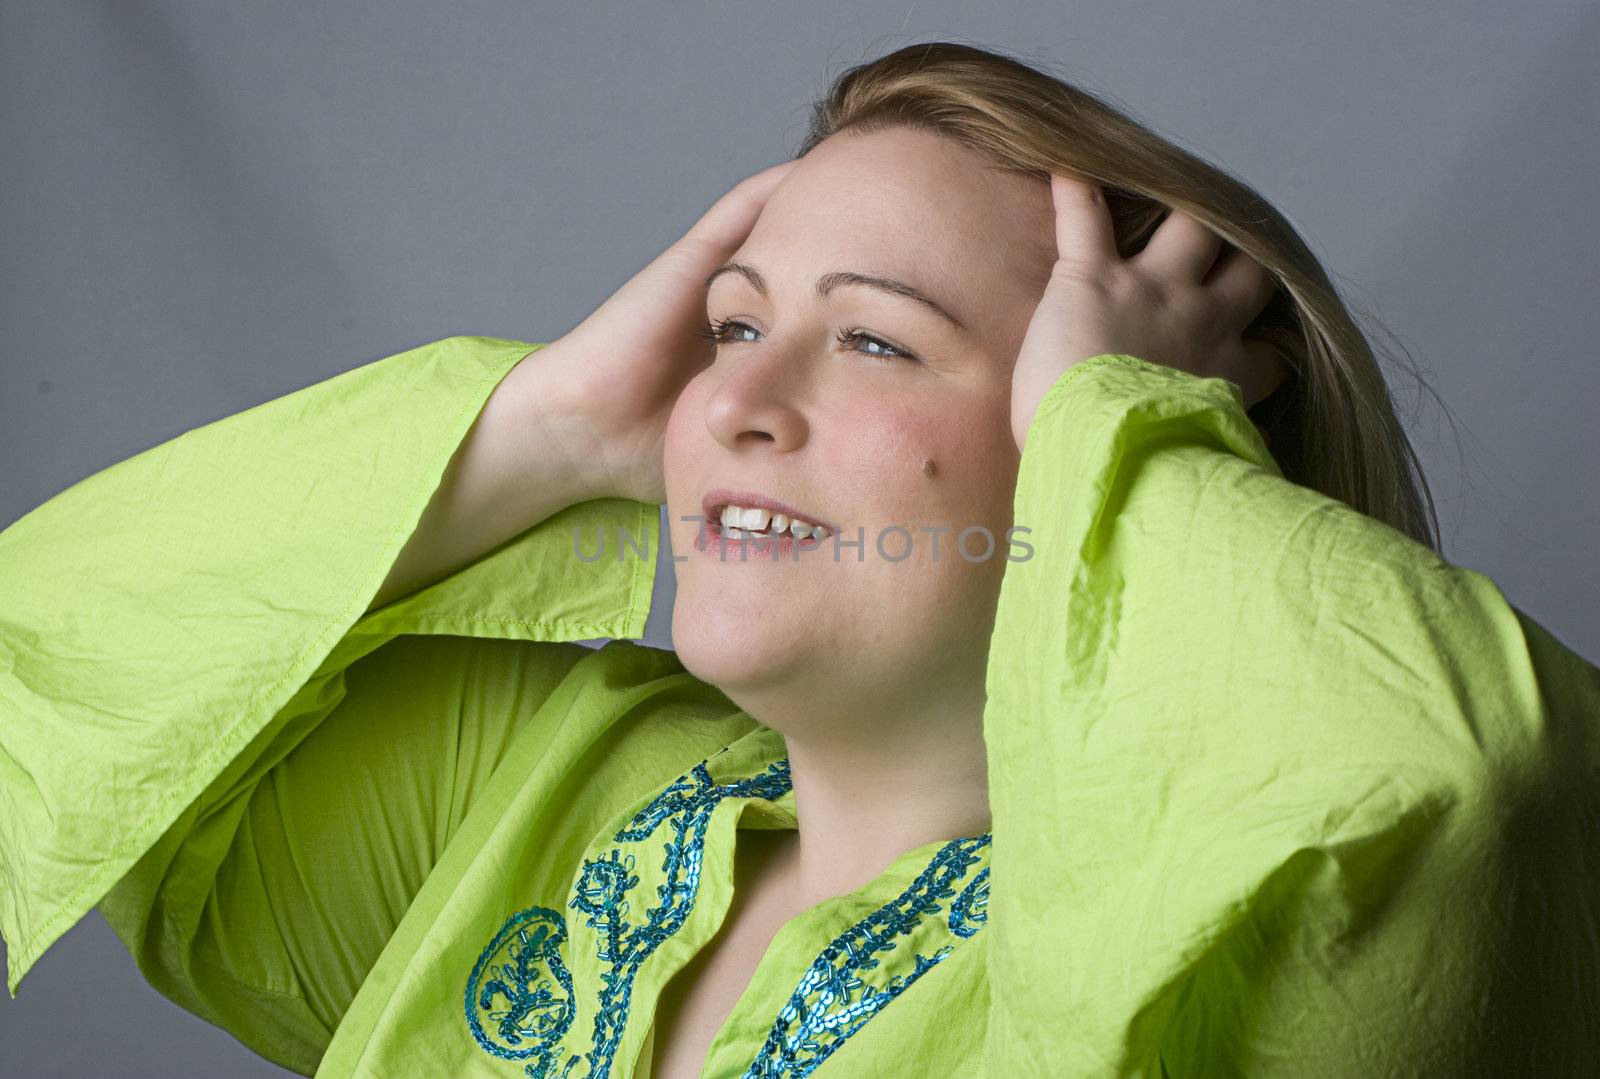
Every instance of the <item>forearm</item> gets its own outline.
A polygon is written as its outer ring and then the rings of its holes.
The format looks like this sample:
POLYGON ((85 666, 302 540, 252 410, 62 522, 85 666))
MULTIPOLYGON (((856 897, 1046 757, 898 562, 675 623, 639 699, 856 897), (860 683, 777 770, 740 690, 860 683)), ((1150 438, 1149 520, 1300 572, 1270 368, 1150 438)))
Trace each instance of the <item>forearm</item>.
POLYGON ((497 386, 448 465, 430 501, 367 610, 374 610, 435 582, 570 505, 606 495, 602 482, 585 463, 597 460, 597 432, 579 404, 562 351, 552 343, 525 356, 497 386))
POLYGON ((1595 879, 1576 850, 1596 848, 1591 772, 1598 753, 1592 718, 1600 709, 1600 673, 1510 606, 1490 578, 1450 564, 1422 544, 1319 492, 1285 480, 1243 409, 1237 384, 1109 353, 1072 367, 1043 399, 1027 434, 1013 503, 1034 555, 1006 566, 991 640, 984 730, 995 831, 1038 832, 1054 856, 994 862, 989 991, 1015 1045, 988 1063, 997 1075, 1052 1056, 1069 1075, 1153 1074, 1158 1053, 1171 1076, 1575 1075, 1556 1054, 1593 1058, 1595 879), (1050 897, 1042 918, 1021 910, 1017 896, 1050 897), (1059 978, 1061 954, 1091 976, 1059 978), (1059 835, 1038 821, 1074 823, 1059 835), (1520 1053, 1520 1074, 1500 1065, 1520 1053))

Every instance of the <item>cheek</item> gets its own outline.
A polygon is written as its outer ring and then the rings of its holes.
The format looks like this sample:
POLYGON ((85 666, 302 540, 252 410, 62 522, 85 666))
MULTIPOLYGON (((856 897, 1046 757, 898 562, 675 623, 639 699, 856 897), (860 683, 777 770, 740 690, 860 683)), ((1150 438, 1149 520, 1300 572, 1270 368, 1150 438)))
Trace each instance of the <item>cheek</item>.
POLYGON ((668 520, 675 549, 690 550, 693 538, 701 526, 700 492, 695 486, 707 471, 702 466, 706 454, 711 451, 703 420, 703 406, 700 394, 691 382, 679 395, 669 416, 663 435, 662 462, 668 520))
POLYGON ((972 523, 991 526, 1009 513, 1015 483, 1015 452, 1007 421, 996 420, 974 409, 938 413, 906 412, 863 417, 857 429, 862 435, 854 441, 857 466, 871 470, 871 482, 880 492, 879 506, 888 513, 961 527, 972 523))
POLYGON ((703 432, 703 423, 700 419, 703 415, 703 383, 697 378, 690 381, 678 396, 670 413, 663 437, 663 463, 669 488, 678 466, 686 460, 686 455, 694 452, 694 440, 695 424, 700 423, 703 432))

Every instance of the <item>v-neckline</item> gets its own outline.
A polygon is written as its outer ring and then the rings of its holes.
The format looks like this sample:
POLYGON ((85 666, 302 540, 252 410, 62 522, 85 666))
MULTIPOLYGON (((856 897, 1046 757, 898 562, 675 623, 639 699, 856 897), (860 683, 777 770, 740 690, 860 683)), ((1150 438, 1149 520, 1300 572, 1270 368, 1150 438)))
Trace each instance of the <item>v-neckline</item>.
MULTIPOLYGON (((887 992, 878 991, 869 1015, 948 954, 951 945, 976 932, 984 924, 987 895, 989 832, 979 836, 934 840, 899 854, 874 879, 847 893, 823 899, 792 916, 774 934, 741 993, 710 1042, 701 1074, 732 1074, 766 1055, 791 1056, 795 1049, 783 1031, 858 990, 873 991, 856 976, 862 958, 875 967, 906 969, 887 992), (933 956, 909 955, 930 937, 944 946, 933 956), (947 916, 948 930, 929 932, 929 912, 947 916), (954 896, 953 884, 967 887, 944 906, 934 900, 954 896), (913 937, 914 948, 896 947, 895 938, 913 937), (828 958, 830 949, 845 962, 841 971, 828 958), (787 952, 796 957, 788 963, 775 958, 787 952), (753 1056, 751 1044, 764 1047, 753 1056)), ((644 1051, 653 1049, 656 1013, 663 988, 719 934, 732 907, 735 860, 740 831, 797 828, 792 787, 788 782, 786 748, 779 733, 760 725, 634 808, 618 828, 593 845, 586 862, 603 856, 634 825, 650 819, 663 823, 663 797, 687 793, 699 769, 697 794, 716 798, 704 815, 703 836, 694 842, 692 900, 679 927, 662 936, 637 968, 629 989, 628 1010, 650 1020, 641 1030, 621 1029, 614 1059, 632 1061, 629 1077, 641 1074, 644 1051)), ((582 918, 572 929, 574 970, 584 957, 601 954, 602 937, 582 918)), ((660 842, 667 833, 651 826, 642 850, 664 847, 671 862, 673 842, 660 842)), ((863 1018, 837 1039, 839 1043, 867 1019, 863 1018)))

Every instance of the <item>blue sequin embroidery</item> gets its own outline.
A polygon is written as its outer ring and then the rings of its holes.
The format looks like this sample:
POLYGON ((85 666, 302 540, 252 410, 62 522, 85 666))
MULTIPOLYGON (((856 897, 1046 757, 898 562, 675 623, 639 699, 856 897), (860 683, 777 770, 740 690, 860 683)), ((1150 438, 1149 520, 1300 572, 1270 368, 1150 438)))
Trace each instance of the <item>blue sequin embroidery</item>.
POLYGON ((466 1006, 467 1023, 477 1043, 491 1054, 507 1059, 519 1060, 547 1052, 561 1041, 573 1018, 572 981, 560 954, 566 931, 563 915, 546 907, 535 907, 516 913, 506 922, 480 956, 469 979, 466 1006), (558 990, 553 992, 547 973, 556 980, 558 990), (503 997, 504 1007, 496 1006, 503 997))
MULTIPOLYGON (((661 791, 613 839, 621 845, 647 841, 664 823, 672 826, 672 838, 663 844, 665 880, 640 924, 632 922, 629 894, 638 884, 635 855, 614 847, 605 856, 584 860, 568 908, 579 911, 598 935, 597 956, 612 968, 603 974, 589 1052, 561 1060, 561 1045, 575 1017, 572 977, 563 960, 567 926, 562 913, 539 905, 512 914, 482 951, 468 979, 465 998, 466 1021, 476 1044, 495 1057, 523 1062, 528 1079, 607 1079, 627 1023, 634 977, 644 961, 684 924, 698 893, 706 830, 715 807, 726 797, 778 798, 792 787, 786 758, 753 777, 718 785, 711 777, 706 759, 661 791), (573 1071, 584 1060, 589 1065, 581 1077, 573 1071)), ((904 893, 839 936, 812 964, 780 1015, 744 1079, 806 1076, 874 1014, 951 951, 947 944, 931 956, 915 955, 915 970, 878 987, 865 985, 857 975, 880 965, 871 955, 888 951, 925 916, 937 911, 991 837, 987 834, 946 844, 904 893)), ((988 868, 984 868, 950 904, 948 926, 955 935, 968 938, 984 925, 988 868)))
MULTIPOLYGON (((978 852, 990 843, 990 833, 952 841, 939 849, 926 869, 899 896, 851 926, 826 947, 809 968, 777 1018, 763 1047, 740 1079, 773 1079, 808 1076, 875 1014, 951 952, 950 944, 939 948, 931 955, 914 954, 914 970, 874 988, 857 975, 880 966, 873 953, 892 951, 897 937, 909 934, 924 916, 940 911, 938 899, 955 896, 954 885, 978 859, 978 852)), ((983 868, 950 905, 949 928, 962 938, 973 936, 987 918, 974 910, 987 902, 987 867, 983 868)))

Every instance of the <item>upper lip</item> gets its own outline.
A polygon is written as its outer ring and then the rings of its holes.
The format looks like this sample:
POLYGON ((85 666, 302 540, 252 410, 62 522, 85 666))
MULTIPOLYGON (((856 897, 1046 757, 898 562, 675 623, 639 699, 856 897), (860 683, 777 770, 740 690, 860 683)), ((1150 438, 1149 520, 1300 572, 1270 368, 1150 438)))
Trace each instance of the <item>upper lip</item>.
POLYGON ((720 526, 720 508, 731 504, 745 508, 764 508, 773 513, 779 513, 813 526, 820 524, 836 535, 840 530, 833 522, 819 519, 788 504, 757 491, 742 489, 715 488, 705 493, 701 503, 705 522, 708 526, 720 526))

